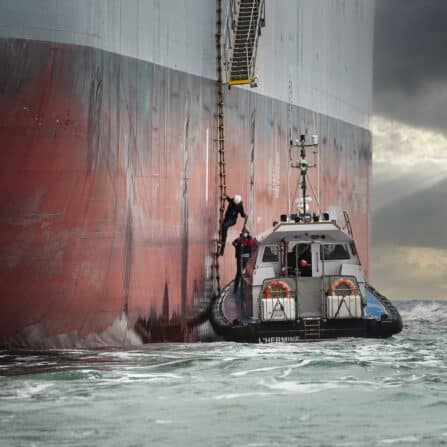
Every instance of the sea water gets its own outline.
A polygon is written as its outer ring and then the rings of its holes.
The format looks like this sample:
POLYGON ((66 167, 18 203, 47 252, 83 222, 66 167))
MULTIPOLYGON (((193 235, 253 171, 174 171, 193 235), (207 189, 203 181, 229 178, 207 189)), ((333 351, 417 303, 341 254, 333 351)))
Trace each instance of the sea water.
POLYGON ((0 446, 329 446, 428 446, 447 445, 447 302, 413 302, 397 302, 404 321, 403 333, 386 340, 352 339, 307 343, 255 345, 228 343, 212 343, 151 345, 137 350, 77 351, 20 353, 0 352, 0 446))

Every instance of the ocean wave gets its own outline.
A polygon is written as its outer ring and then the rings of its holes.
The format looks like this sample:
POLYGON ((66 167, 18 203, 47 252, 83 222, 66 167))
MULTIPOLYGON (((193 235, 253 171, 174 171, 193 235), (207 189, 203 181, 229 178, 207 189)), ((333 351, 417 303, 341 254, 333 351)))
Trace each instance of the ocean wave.
POLYGON ((379 445, 384 445, 397 444, 404 444, 404 445, 408 443, 418 443, 420 442, 420 438, 415 436, 404 436, 406 437, 391 438, 387 439, 383 439, 379 441, 379 445))
POLYGON ((260 382, 263 386, 271 390, 283 393, 288 395, 293 394, 300 394, 319 393, 339 388, 345 388, 350 385, 339 382, 313 383, 301 383, 293 381, 282 381, 280 382, 260 382))
POLYGON ((311 363, 313 360, 307 359, 308 360, 303 360, 298 363, 287 365, 275 366, 259 368, 243 371, 238 371, 231 373, 231 376, 238 377, 248 375, 252 375, 256 373, 263 372, 268 372, 278 370, 286 370, 298 368, 303 367, 311 363))
POLYGON ((408 324, 416 322, 421 323, 428 323, 433 324, 447 322, 447 302, 439 301, 411 301, 407 302, 400 302, 399 309, 404 323, 408 324))
POLYGON ((272 393, 262 392, 242 392, 238 393, 234 393, 218 394, 211 397, 215 400, 229 400, 236 399, 253 397, 258 396, 268 396, 272 393))
MULTIPOLYGON (((343 446, 362 445, 380 446, 417 445, 432 445, 441 439, 440 430, 445 418, 447 379, 447 350, 446 329, 447 303, 401 302, 399 307, 405 323, 405 331, 386 340, 346 338, 316 343, 257 345, 229 343, 151 345, 129 351, 121 350, 35 353, 31 355, 2 353, 0 375, 0 431, 14 425, 13 436, 22 425, 29 408, 38 408, 59 420, 72 420, 79 428, 79 433, 94 430, 112 430, 116 427, 141 427, 142 437, 149 431, 153 439, 165 440, 171 432, 190 430, 200 434, 204 430, 224 431, 226 438, 212 438, 215 445, 244 445, 262 443, 272 445, 321 445, 314 440, 331 439, 331 445, 343 446), (389 414, 400 416, 406 426, 399 430, 389 424, 389 414), (338 431, 342 425, 359 428, 353 435, 338 431), (428 438, 426 429, 427 420, 434 427, 428 438), (245 436, 247 432, 256 432, 259 436, 249 439, 245 436), (8 421, 6 414, 16 413, 16 419, 8 421), (382 426, 378 433, 373 426, 382 426)), ((58 424, 51 420, 47 427, 51 430, 58 424)), ((43 422, 34 414, 37 426, 43 422)), ((67 436, 67 432, 61 432, 61 439, 67 436)))
POLYGON ((48 395, 49 389, 54 385, 51 383, 29 382, 24 382, 18 387, 14 387, 7 389, 3 389, 0 395, 0 399, 11 400, 26 400, 24 401, 35 399, 39 397, 44 397, 48 395))

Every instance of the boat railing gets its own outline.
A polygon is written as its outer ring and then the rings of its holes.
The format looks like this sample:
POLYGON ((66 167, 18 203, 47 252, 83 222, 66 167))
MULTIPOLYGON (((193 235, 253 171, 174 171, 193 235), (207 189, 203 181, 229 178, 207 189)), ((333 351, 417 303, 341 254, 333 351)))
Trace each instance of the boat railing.
POLYGON ((343 281, 339 281, 339 285, 335 284, 336 286, 336 291, 341 294, 345 294, 349 295, 354 291, 359 294, 362 295, 360 287, 357 279, 355 276, 347 275, 342 275, 338 274, 336 275, 325 275, 323 284, 326 296, 331 293, 331 288, 335 282, 344 279, 352 283, 353 288, 350 287, 350 285, 343 281))
POLYGON ((291 321, 296 319, 297 315, 297 297, 295 289, 294 279, 289 277, 277 277, 264 280, 261 290, 260 298, 258 301, 258 315, 260 315, 262 321, 291 321), (273 282, 280 285, 277 287, 269 287, 273 282))
POLYGON ((358 282, 356 276, 336 275, 329 275, 324 277, 323 282, 322 305, 323 315, 327 318, 331 319, 354 318, 361 318, 365 315, 363 310, 365 301, 358 282))

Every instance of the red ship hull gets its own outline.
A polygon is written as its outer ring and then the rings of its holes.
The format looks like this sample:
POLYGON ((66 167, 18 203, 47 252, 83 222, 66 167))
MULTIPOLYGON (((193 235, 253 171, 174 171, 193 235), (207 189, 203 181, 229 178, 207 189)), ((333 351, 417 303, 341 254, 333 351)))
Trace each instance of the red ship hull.
MULTIPOLYGON (((74 347, 117 346, 159 341, 193 341, 196 335, 186 329, 186 320, 194 313, 196 303, 210 298, 212 242, 217 228, 218 207, 217 168, 215 137, 215 81, 93 48, 9 39, 0 42, 0 345, 15 347, 74 347)), ((371 160, 371 135, 365 129, 236 87, 226 94, 225 123, 228 192, 242 194, 253 233, 262 232, 287 209, 288 123, 293 122, 296 133, 319 133, 321 141, 321 208, 336 205, 349 211, 363 264, 367 265, 368 247, 369 180, 371 160)), ((229 247, 222 261, 223 280, 229 280, 234 273, 233 254, 229 247)), ((233 227, 228 239, 236 235, 240 227, 233 227)))

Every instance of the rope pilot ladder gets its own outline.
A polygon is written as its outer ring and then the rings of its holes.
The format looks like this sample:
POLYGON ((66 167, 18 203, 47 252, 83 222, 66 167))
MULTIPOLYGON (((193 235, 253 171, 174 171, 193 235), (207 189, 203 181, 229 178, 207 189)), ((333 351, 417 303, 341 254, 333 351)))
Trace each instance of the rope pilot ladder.
POLYGON ((217 4, 216 41, 216 61, 217 73, 216 88, 216 99, 217 111, 216 115, 217 137, 217 154, 218 164, 219 186, 219 240, 215 243, 213 260, 214 286, 214 294, 219 296, 221 292, 219 266, 219 259, 220 247, 219 242, 221 238, 221 227, 223 222, 225 206, 226 192, 225 148, 224 147, 224 99, 223 84, 222 61, 222 49, 221 45, 222 27, 222 0, 216 0, 217 4))
POLYGON ((221 292, 219 265, 219 260, 221 233, 226 201, 226 171, 224 137, 224 85, 223 67, 226 67, 227 85, 248 84, 254 86, 256 53, 261 27, 265 25, 264 10, 264 0, 229 0, 225 30, 225 42, 222 46, 223 27, 222 16, 222 0, 216 0, 217 16, 215 40, 216 46, 216 104, 217 150, 219 185, 219 238, 214 245, 213 268, 214 295, 220 296, 221 292))
POLYGON ((210 315, 214 306, 222 306, 221 294, 225 295, 228 291, 228 285, 222 292, 220 281, 219 257, 221 249, 221 232, 226 202, 226 171, 224 137, 224 84, 223 67, 226 67, 227 85, 246 84, 254 85, 256 52, 261 26, 264 26, 264 0, 229 0, 229 5, 225 32, 226 40, 222 46, 222 0, 216 0, 216 10, 217 15, 215 36, 216 52, 216 125, 217 134, 216 142, 219 184, 219 199, 218 238, 213 241, 212 284, 212 296, 207 308, 188 320, 188 327, 192 328, 204 322, 210 315), (222 53, 225 52, 225 61, 222 53))
POLYGON ((254 87, 256 86, 256 57, 259 37, 261 34, 261 29, 265 24, 265 0, 229 0, 225 29, 224 51, 225 61, 226 81, 229 86, 234 85, 249 84, 254 87))

